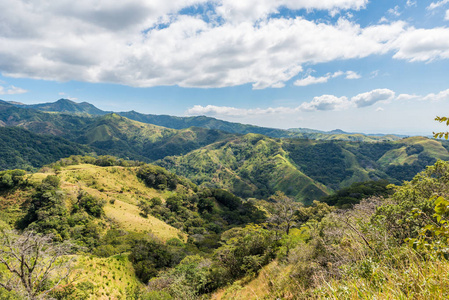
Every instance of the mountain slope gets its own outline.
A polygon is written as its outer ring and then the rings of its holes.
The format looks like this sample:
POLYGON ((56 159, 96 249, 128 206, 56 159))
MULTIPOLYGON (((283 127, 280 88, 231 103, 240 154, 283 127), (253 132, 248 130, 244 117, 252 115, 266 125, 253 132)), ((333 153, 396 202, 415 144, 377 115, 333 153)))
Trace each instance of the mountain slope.
POLYGON ((260 135, 248 134, 244 136, 213 144, 179 157, 168 157, 157 163, 176 173, 187 177, 196 183, 212 187, 219 187, 226 188, 243 197, 250 197, 267 198, 278 189, 293 197, 306 203, 327 194, 329 190, 324 186, 316 182, 297 169, 289 160, 279 141, 260 135))
POLYGON ((90 148, 76 143, 60 137, 38 135, 24 129, 16 127, 0 127, 0 170, 13 169, 19 168, 20 169, 30 170, 41 167, 42 165, 51 163, 62 158, 72 155, 86 154, 92 152, 90 148))
POLYGON ((384 179, 399 184, 404 180, 409 180, 418 172, 439 159, 448 160, 449 156, 443 144, 447 142, 433 140, 422 137, 415 137, 393 142, 363 143, 365 142, 324 141, 293 139, 273 139, 261 135, 250 134, 215 143, 179 157, 167 157, 156 163, 178 174, 185 176, 200 185, 225 188, 242 197, 254 197, 266 199, 278 189, 300 201, 307 203, 335 190, 348 186, 355 182, 384 179))
POLYGON ((110 113, 102 110, 89 103, 85 102, 77 103, 73 101, 66 99, 60 99, 55 102, 38 104, 30 105, 20 105, 20 107, 29 108, 38 110, 46 112, 55 112, 66 113, 79 114, 100 115, 104 115, 110 113))

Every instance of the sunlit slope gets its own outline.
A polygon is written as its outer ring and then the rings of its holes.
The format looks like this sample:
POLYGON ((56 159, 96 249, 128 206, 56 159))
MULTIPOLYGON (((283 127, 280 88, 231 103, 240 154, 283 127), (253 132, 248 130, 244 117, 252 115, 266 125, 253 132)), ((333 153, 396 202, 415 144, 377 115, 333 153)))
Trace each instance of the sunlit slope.
POLYGON ((398 184, 404 180, 409 180, 418 172, 439 159, 448 160, 449 156, 443 142, 422 137, 414 137, 392 142, 377 142, 373 143, 337 141, 323 141, 300 139, 273 139, 261 135, 250 134, 219 142, 189 153, 181 157, 167 157, 157 163, 176 173, 187 177, 196 183, 208 186, 224 187, 243 197, 267 198, 278 190, 306 203, 332 191, 348 186, 355 182, 371 180, 385 179, 398 184))
MULTIPOLYGON (((104 209, 105 215, 111 222, 128 231, 141 232, 151 232, 162 240, 184 236, 179 230, 152 216, 144 217, 139 214, 139 210, 137 206, 140 200, 148 200, 154 197, 159 197, 164 200, 171 192, 161 192, 148 187, 136 177, 135 168, 126 168, 117 166, 111 167, 102 167, 86 164, 65 167, 58 171, 58 176, 61 180, 61 187, 66 193, 68 197, 75 199, 79 191, 83 190, 96 197, 105 200, 106 203, 104 209)), ((48 174, 36 173, 29 180, 43 179, 48 174)))
POLYGON ((170 155, 181 155, 209 144, 226 138, 233 135, 215 130, 194 127, 181 130, 177 130, 131 120, 116 114, 109 114, 99 118, 92 124, 86 127, 84 132, 77 140, 78 142, 90 145, 108 152, 109 154, 147 161, 157 160, 170 155))
POLYGON ((328 189, 310 178, 295 167, 288 158, 287 153, 283 150, 279 141, 258 134, 249 134, 242 137, 236 138, 229 141, 219 142, 179 157, 171 157, 158 162, 163 166, 174 172, 185 176, 197 183, 207 186, 224 187, 243 197, 267 197, 276 191, 280 190, 300 201, 309 202, 328 193, 328 189))

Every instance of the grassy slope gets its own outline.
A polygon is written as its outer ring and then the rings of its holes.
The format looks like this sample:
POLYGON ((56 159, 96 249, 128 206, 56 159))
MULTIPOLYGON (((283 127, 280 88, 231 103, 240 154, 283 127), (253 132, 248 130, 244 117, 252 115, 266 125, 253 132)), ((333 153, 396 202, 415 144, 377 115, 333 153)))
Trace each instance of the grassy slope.
MULTIPOLYGON (((68 196, 74 199, 80 189, 87 191, 90 194, 106 201, 104 209, 107 218, 125 230, 139 232, 151 232, 162 240, 183 237, 185 240, 185 235, 175 228, 158 219, 151 216, 145 218, 140 215, 137 205, 140 200, 147 200, 153 197, 158 197, 164 199, 171 194, 167 192, 162 193, 151 188, 146 187, 145 184, 137 179, 134 168, 114 167, 102 167, 85 164, 65 167, 57 173, 61 180, 61 188, 66 192, 68 196), (110 200, 115 200, 113 205, 110 200)), ((31 180, 40 180, 49 174, 37 173, 32 175, 31 180)))
POLYGON ((133 289, 133 287, 142 285, 134 274, 134 270, 131 263, 128 259, 127 255, 118 255, 107 258, 101 258, 89 256, 79 256, 76 258, 74 271, 71 277, 75 285, 81 282, 90 282, 94 284, 93 293, 89 299, 93 300, 100 299, 108 300, 117 299, 126 299, 127 292, 133 289))
POLYGON ((408 155, 406 151, 407 146, 414 145, 420 145, 424 147, 423 153, 435 158, 439 158, 445 160, 449 160, 449 155, 447 150, 445 149, 440 141, 417 136, 418 137, 413 137, 407 138, 397 142, 403 144, 402 148, 391 150, 385 153, 378 161, 381 166, 386 166, 387 164, 402 165, 406 163, 410 164, 414 162, 418 159, 418 154, 408 155))

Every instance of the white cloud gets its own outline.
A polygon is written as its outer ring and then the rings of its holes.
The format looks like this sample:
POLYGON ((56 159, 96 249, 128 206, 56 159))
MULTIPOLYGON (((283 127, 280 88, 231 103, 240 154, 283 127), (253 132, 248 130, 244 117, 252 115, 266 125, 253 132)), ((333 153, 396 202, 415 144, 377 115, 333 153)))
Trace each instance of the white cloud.
POLYGON ((339 110, 344 109, 350 106, 350 102, 348 100, 345 96, 341 97, 337 97, 333 95, 323 95, 318 97, 314 97, 311 102, 306 102, 300 105, 299 108, 304 111, 314 111, 319 110, 323 111, 334 110, 339 110))
MULTIPOLYGON (((410 94, 400 94, 396 97, 394 91, 387 89, 376 89, 368 92, 359 94, 349 99, 345 96, 338 97, 334 95, 324 95, 315 97, 309 102, 304 102, 300 105, 296 107, 280 107, 258 108, 248 109, 222 106, 208 105, 206 106, 196 105, 186 111, 185 115, 199 115, 241 117, 260 116, 258 117, 269 116, 279 116, 297 114, 302 112, 329 111, 341 111, 349 109, 359 109, 365 107, 371 106, 377 103, 382 103, 387 104, 393 100, 398 101, 404 101, 408 100, 417 102, 426 101, 449 101, 449 89, 440 92, 436 94, 432 93, 425 96, 414 95, 410 94)), ((386 110, 382 107, 378 107, 374 110, 378 112, 386 110)))
POLYGON ((440 0, 442 1, 432 2, 427 8, 428 10, 432 10, 436 8, 440 7, 448 3, 449 3, 449 0, 440 0))
POLYGON ((407 0, 406 5, 407 7, 416 6, 417 2, 414 0, 407 0))
POLYGON ((314 77, 310 75, 309 74, 306 78, 300 79, 294 82, 294 85, 299 86, 307 86, 313 84, 323 83, 327 82, 329 78, 328 76, 320 77, 314 77))
POLYGON ((388 101, 393 99, 395 95, 395 92, 388 89, 378 89, 368 92, 359 94, 351 98, 351 102, 355 104, 358 107, 365 107, 370 106, 380 101, 388 101))
POLYGON ((421 97, 422 96, 411 94, 401 94, 396 97, 396 100, 400 101, 404 101, 420 99, 421 97))
POLYGON ((399 36, 395 41, 391 43, 391 47, 398 50, 393 57, 399 59, 406 59, 412 61, 431 61, 437 59, 444 59, 449 58, 449 28, 442 27, 429 29, 416 29, 411 27, 399 36))
POLYGON ((442 91, 441 91, 437 94, 431 93, 423 97, 422 100, 427 101, 449 101, 449 89, 446 90, 442 91))
MULTIPOLYGON (((266 18, 281 7, 289 9, 324 10, 361 10, 369 0, 244 0, 177 0, 131 1, 106 0, 52 1, 40 0, 28 1, 2 0, 0 4, 2 15, 0 23, 0 44, 9 46, 0 48, 0 71, 4 76, 21 77, 63 81, 76 80, 88 82, 108 82, 140 87, 167 85, 208 88, 252 84, 254 89, 279 88, 303 70, 303 66, 340 60, 356 59, 393 52, 395 58, 413 61, 427 61, 449 58, 449 28, 417 29, 409 27, 404 21, 363 27, 342 17, 335 24, 307 20, 303 18, 266 18), (207 3, 216 9, 210 12, 212 21, 208 23, 199 16, 178 15, 182 8, 207 3), (221 16, 223 20, 213 21, 221 16)), ((357 78, 356 74, 346 74, 347 79, 357 78)), ((326 79, 310 77, 310 81, 326 79)))
POLYGON ((269 14, 278 13, 278 9, 281 7, 294 10, 306 9, 307 10, 328 10, 333 16, 341 10, 347 10, 351 9, 355 10, 359 10, 365 7, 369 0, 322 0, 318 1, 314 0, 279 0, 275 1, 269 0, 220 0, 217 9, 217 13, 226 20, 233 22, 252 21, 266 18, 269 14))
POLYGON ((206 106, 196 105, 186 111, 186 115, 206 115, 237 116, 261 115, 276 114, 286 114, 293 113, 297 111, 297 109, 291 108, 282 107, 261 109, 262 108, 248 109, 241 109, 233 107, 220 106, 208 105, 206 106))
POLYGON ((324 83, 328 82, 329 79, 339 77, 345 75, 346 80, 347 79, 358 79, 362 77, 357 73, 353 71, 348 71, 344 72, 340 71, 338 71, 334 73, 329 73, 324 76, 320 77, 316 77, 309 75, 306 77, 295 81, 293 85, 300 86, 307 86, 313 84, 324 83))
POLYGON ((10 85, 12 86, 6 87, 0 86, 0 95, 7 95, 20 94, 27 93, 28 91, 24 89, 10 85))
POLYGON ((344 74, 346 74, 346 77, 344 78, 349 79, 360 79, 361 77, 361 75, 353 71, 348 71, 344 74))
POLYGON ((400 16, 402 14, 399 11, 399 7, 397 4, 394 8, 390 8, 388 11, 389 14, 396 16, 400 16))
POLYGON ((447 10, 446 11, 445 16, 445 20, 449 21, 449 9, 447 10))

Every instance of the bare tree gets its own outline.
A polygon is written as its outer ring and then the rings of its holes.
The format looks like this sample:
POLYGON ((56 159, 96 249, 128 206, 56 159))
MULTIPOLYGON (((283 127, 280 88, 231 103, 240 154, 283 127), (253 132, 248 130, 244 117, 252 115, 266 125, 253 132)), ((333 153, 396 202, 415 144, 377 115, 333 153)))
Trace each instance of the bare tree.
POLYGON ((281 192, 278 191, 272 198, 275 203, 272 208, 271 215, 268 220, 270 222, 276 226, 278 230, 284 231, 288 235, 291 228, 293 226, 296 224, 296 218, 295 211, 300 207, 300 203, 296 202, 281 192))
POLYGON ((32 300, 36 299, 43 298, 55 288, 61 284, 64 279, 67 279, 71 271, 72 262, 72 258, 66 256, 69 252, 71 245, 67 243, 59 244, 55 244, 50 235, 42 235, 29 231, 22 234, 11 230, 0 230, 0 265, 3 265, 5 271, 0 272, 0 287, 9 291, 13 290, 32 300))

